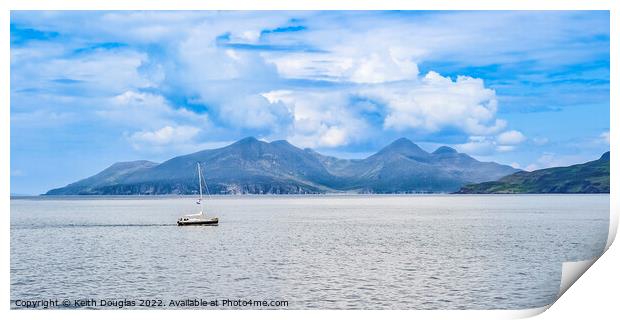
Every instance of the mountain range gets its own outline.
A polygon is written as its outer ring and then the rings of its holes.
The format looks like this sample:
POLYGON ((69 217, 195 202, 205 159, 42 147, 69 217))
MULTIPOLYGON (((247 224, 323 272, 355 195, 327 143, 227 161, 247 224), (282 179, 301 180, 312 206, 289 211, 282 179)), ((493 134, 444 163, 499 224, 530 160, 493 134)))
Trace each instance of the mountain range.
POLYGON ((365 193, 401 193, 456 192, 464 185, 495 180, 519 171, 511 167, 491 162, 482 162, 446 146, 441 147, 430 154, 411 141, 405 138, 398 139, 374 154, 364 159, 342 159, 321 154, 311 149, 300 149, 283 140, 267 142, 248 137, 222 148, 206 150, 173 158, 160 164, 144 160, 116 163, 95 175, 60 188, 50 190, 45 195, 87 195, 194 194, 198 192, 196 163, 200 163, 210 192, 214 194, 287 194, 344 192, 365 193))
POLYGON ((528 172, 523 171, 512 174, 495 181, 473 184, 464 186, 458 193, 572 193, 610 193, 610 153, 606 152, 599 159, 581 164, 564 167, 549 168, 528 172))

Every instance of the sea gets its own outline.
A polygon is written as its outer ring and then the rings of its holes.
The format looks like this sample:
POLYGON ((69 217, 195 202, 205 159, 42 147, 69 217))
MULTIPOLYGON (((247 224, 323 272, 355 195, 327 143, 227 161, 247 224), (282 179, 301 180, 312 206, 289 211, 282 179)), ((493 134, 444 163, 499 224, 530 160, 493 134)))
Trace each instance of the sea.
POLYGON ((184 196, 84 197, 13 197, 10 202, 10 283, 11 309, 33 308, 35 301, 57 301, 49 308, 126 309, 158 308, 181 309, 189 307, 201 309, 522 309, 540 307, 554 302, 558 294, 563 262, 591 259, 602 254, 608 236, 610 203, 609 195, 445 195, 213 196, 202 201, 207 215, 219 217, 219 226, 176 226, 178 216, 199 212, 195 198, 184 196))

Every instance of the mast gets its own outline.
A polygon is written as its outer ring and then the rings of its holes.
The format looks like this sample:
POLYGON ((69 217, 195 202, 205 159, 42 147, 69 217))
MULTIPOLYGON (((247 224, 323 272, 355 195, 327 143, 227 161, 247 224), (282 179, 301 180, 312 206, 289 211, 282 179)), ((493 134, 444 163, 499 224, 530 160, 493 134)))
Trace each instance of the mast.
POLYGON ((202 195, 202 180, 200 163, 198 161, 197 166, 199 182, 199 188, 200 196, 199 201, 201 208, 201 215, 203 212, 202 195))

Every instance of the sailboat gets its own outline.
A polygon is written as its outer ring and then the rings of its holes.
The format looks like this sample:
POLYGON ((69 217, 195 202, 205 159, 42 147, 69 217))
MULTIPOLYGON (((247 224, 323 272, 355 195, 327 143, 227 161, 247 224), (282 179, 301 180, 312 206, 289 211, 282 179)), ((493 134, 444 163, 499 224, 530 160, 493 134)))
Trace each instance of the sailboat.
MULTIPOLYGON (((203 182, 202 171, 199 163, 197 163, 198 178, 199 182, 199 186, 200 198, 196 201, 200 206, 200 212, 196 214, 186 215, 180 217, 177 221, 177 226, 194 225, 218 225, 219 220, 218 217, 207 217, 204 210, 203 205, 203 188, 202 190, 203 182)), ((205 186, 206 188, 206 182, 204 182, 205 186)))

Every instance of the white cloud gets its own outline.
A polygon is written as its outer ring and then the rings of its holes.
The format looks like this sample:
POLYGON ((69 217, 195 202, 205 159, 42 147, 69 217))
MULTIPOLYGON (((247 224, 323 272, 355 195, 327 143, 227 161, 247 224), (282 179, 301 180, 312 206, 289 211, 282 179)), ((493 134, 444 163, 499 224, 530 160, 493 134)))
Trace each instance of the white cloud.
POLYGON ((292 116, 292 121, 288 127, 287 138, 294 144, 304 147, 336 147, 346 145, 352 142, 364 140, 372 133, 367 122, 361 117, 357 116, 349 107, 347 92, 300 91, 280 90, 268 92, 261 94, 272 103, 280 103, 286 107, 292 116))
POLYGON ((129 90, 108 99, 106 104, 98 109, 95 113, 103 119, 114 123, 132 128, 147 129, 151 130, 169 125, 176 126, 176 123, 191 123, 195 125, 208 126, 208 119, 206 115, 200 115, 183 108, 173 108, 161 95, 143 92, 138 92, 129 90))
MULTIPOLYGON (((441 24, 465 17, 480 17, 478 13, 441 15, 427 21, 396 15, 388 19, 381 15, 363 13, 331 15, 308 12, 255 13, 241 12, 103 12, 90 15, 76 15, 71 19, 62 19, 62 14, 52 13, 44 19, 18 14, 38 28, 73 34, 77 40, 70 45, 78 47, 91 42, 129 43, 132 45, 116 50, 97 50, 69 58, 56 53, 52 57, 53 66, 48 78, 65 76, 94 83, 87 88, 102 87, 96 94, 105 102, 95 108, 96 115, 115 124, 125 126, 129 132, 156 132, 166 127, 192 126, 206 131, 217 130, 224 135, 250 132, 268 137, 286 138, 303 146, 332 148, 369 140, 378 130, 431 133, 455 129, 473 138, 460 147, 479 152, 510 151, 526 138, 515 129, 500 134, 509 124, 497 117, 498 103, 495 91, 485 86, 483 80, 465 76, 451 78, 432 71, 420 76, 417 63, 432 54, 440 57, 445 52, 469 52, 467 59, 479 59, 469 49, 473 40, 485 42, 462 30, 457 33, 441 24), (187 97, 208 109, 209 117, 172 104, 162 96, 171 92, 176 96, 187 97), (381 105, 371 112, 377 119, 368 120, 361 104, 351 105, 352 95, 372 100, 381 105), (290 85, 290 79, 331 81, 335 86, 322 87, 290 85), (295 24, 293 17, 306 28, 302 32, 263 32, 295 24), (255 45, 260 47, 299 48, 288 50, 243 50, 255 45), (156 52, 140 49, 156 43, 156 52)), ((492 30, 502 25, 492 18, 461 24, 464 29, 473 31, 492 30)), ((25 51, 11 50, 18 62, 24 57, 38 57, 25 51)), ((517 19, 523 15, 500 13, 507 19, 517 19)), ((31 68, 31 76, 40 68, 36 65, 31 68)))
POLYGON ((526 140, 526 137, 520 132, 516 130, 511 130, 502 133, 498 135, 497 140, 498 143, 502 145, 508 145, 510 146, 522 143, 526 140))
POLYGON ((495 143, 491 138, 483 136, 470 136, 467 143, 460 144, 455 146, 458 151, 472 155, 488 155, 492 153, 495 149, 495 143))
POLYGON ((21 57, 16 62, 12 61, 13 70, 12 75, 12 90, 28 89, 35 88, 47 91, 55 91, 60 94, 64 93, 61 86, 49 84, 58 79, 72 81, 70 88, 79 89, 80 95, 89 96, 103 96, 137 88, 153 86, 155 84, 148 78, 143 76, 138 70, 142 64, 148 62, 148 55, 132 50, 121 50, 107 51, 95 50, 72 56, 70 48, 64 48, 69 52, 56 53, 57 56, 50 56, 41 62, 37 59, 29 60, 21 56, 28 55, 30 59, 37 55, 36 51, 45 51, 50 46, 32 45, 16 50, 20 52, 26 51, 30 53, 15 53, 21 57))
POLYGON ((421 78, 402 84, 373 88, 361 91, 380 101, 385 101, 388 109, 384 124, 384 128, 398 130, 415 129, 430 132, 435 132, 447 127, 457 127, 467 134, 476 135, 488 135, 496 133, 506 126, 506 120, 496 119, 497 101, 494 90, 486 88, 482 80, 464 76, 460 76, 454 81, 435 72, 431 71, 421 78))
POLYGON ((209 146, 198 140, 201 135, 212 134, 216 131, 206 115, 193 112, 183 108, 174 108, 161 95, 144 92, 128 91, 108 99, 104 105, 97 109, 95 113, 100 121, 104 120, 108 124, 124 128, 123 136, 135 150, 148 154, 170 154, 170 152, 193 152, 209 146))
POLYGON ((344 71, 344 74, 348 80, 358 83, 379 83, 413 79, 418 76, 419 71, 417 65, 410 58, 405 55, 399 55, 397 50, 391 49, 386 53, 373 53, 368 56, 358 58, 352 61, 350 68, 344 71))
POLYGON ((320 138, 320 144, 327 147, 334 147, 344 145, 347 141, 347 131, 336 126, 332 126, 327 129, 320 138))
POLYGON ((166 126, 162 128, 154 131, 141 131, 133 133, 128 137, 136 149, 139 149, 145 146, 154 146, 159 147, 172 144, 183 144, 189 142, 200 132, 199 128, 188 126, 180 126, 176 127, 166 126))
POLYGON ((429 72, 425 76, 394 83, 370 84, 361 87, 343 88, 336 90, 275 90, 261 94, 272 104, 279 102, 286 106, 293 118, 293 122, 288 131, 288 138, 303 146, 314 147, 337 147, 372 137, 373 130, 387 130, 402 131, 415 130, 425 133, 434 133, 447 128, 456 128, 472 137, 469 141, 461 146, 464 152, 476 154, 489 154, 495 151, 505 152, 515 150, 513 146, 526 139, 519 131, 513 130, 505 132, 494 138, 507 124, 506 120, 496 118, 497 102, 494 91, 485 87, 482 80, 469 77, 460 76, 455 80, 442 76, 435 72, 429 72), (369 112, 381 116, 382 127, 373 127, 363 115, 369 112))
POLYGON ((500 152, 506 152, 515 150, 516 148, 515 146, 507 145, 500 145, 496 147, 496 150, 500 152))
POLYGON ((288 124, 291 120, 292 116, 289 109, 282 103, 276 101, 271 102, 265 97, 261 95, 241 95, 243 96, 230 98, 219 106, 219 110, 225 121, 239 128, 261 129, 265 129, 276 132, 280 126, 288 124))
POLYGON ((391 44, 373 49, 355 46, 347 47, 339 46, 334 48, 328 53, 296 53, 281 55, 265 54, 266 60, 275 65, 280 76, 287 78, 300 78, 338 82, 351 82, 361 84, 373 84, 414 79, 418 76, 419 72, 410 48, 405 48, 391 44))
POLYGON ((456 147, 459 151, 473 155, 489 155, 495 152, 508 152, 516 150, 518 144, 523 142, 526 138, 520 132, 513 130, 502 133, 495 137, 493 136, 470 136, 467 142, 462 144, 456 145, 456 147))

